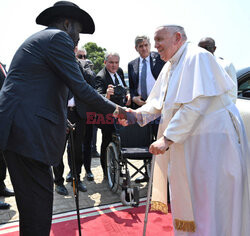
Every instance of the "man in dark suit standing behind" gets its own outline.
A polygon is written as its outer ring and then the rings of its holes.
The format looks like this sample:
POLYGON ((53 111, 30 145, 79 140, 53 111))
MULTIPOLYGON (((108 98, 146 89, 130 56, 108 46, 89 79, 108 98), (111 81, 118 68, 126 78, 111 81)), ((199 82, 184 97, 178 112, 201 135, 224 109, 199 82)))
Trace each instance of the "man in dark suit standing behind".
MULTIPOLYGON (((72 92, 69 92, 68 111, 67 116, 69 121, 73 124, 75 124, 74 131, 73 129, 75 160, 75 166, 76 176, 78 184, 78 190, 82 192, 86 192, 87 190, 86 185, 80 179, 81 170, 83 163, 87 173, 87 177, 91 177, 92 173, 90 168, 91 164, 91 148, 90 144, 92 135, 92 129, 90 130, 90 134, 86 132, 88 128, 92 124, 86 124, 86 113, 89 108, 82 102, 78 99, 73 96, 72 92), (88 152, 84 149, 84 153, 82 147, 84 143, 89 143, 89 148, 88 152)), ((60 164, 53 168, 54 175, 55 191, 59 194, 64 195, 68 195, 68 191, 64 185, 64 177, 63 179, 64 165, 63 160, 61 160, 60 164)), ((85 62, 82 58, 83 58, 84 54, 84 50, 78 50, 78 47, 75 47, 75 52, 78 64, 81 72, 84 78, 88 84, 94 88, 94 82, 95 74, 88 68, 84 68, 85 62)), ((73 180, 72 172, 73 174, 72 163, 71 149, 69 145, 67 146, 68 156, 68 164, 70 168, 70 171, 66 178, 66 182, 72 182, 73 180)))
MULTIPOLYGON (((7 197, 13 196, 15 195, 13 191, 9 189, 7 189, 5 184, 4 181, 6 177, 6 172, 7 170, 3 155, 2 151, 0 151, 0 196, 7 197)), ((6 77, 7 71, 6 72, 5 67, 0 61, 0 90, 6 77)), ((10 204, 0 201, 0 209, 8 209, 10 208, 10 204)))
POLYGON ((101 112, 119 114, 123 112, 121 108, 99 95, 92 87, 87 84, 83 78, 74 54, 74 49, 79 40, 79 33, 93 33, 95 29, 93 20, 89 14, 73 3, 66 1, 58 1, 52 7, 45 9, 36 19, 36 23, 49 27, 29 37, 19 48, 14 56, 6 79, 0 93, 0 148, 4 153, 11 179, 12 184, 14 188, 19 215, 20 235, 31 236, 29 235, 46 236, 50 234, 53 200, 53 179, 50 165, 55 166, 59 164, 64 151, 64 145, 66 136, 67 114, 67 97, 70 89, 75 97, 81 101, 94 107, 101 112))
POLYGON ((130 62, 129 61, 128 68, 129 86, 130 90, 132 103, 134 108, 137 108, 145 104, 145 102, 161 70, 165 63, 166 62, 162 61, 158 53, 156 52, 150 52, 151 46, 149 37, 145 36, 137 36, 135 40, 135 50, 139 53, 140 57, 137 58, 130 62), (142 82, 142 77, 146 75, 146 77, 144 77, 142 82), (143 72, 143 76, 142 73, 143 72))
MULTIPOLYGON (((122 106, 129 106, 131 102, 130 94, 127 88, 126 101, 121 101, 120 97, 115 95, 114 86, 120 85, 125 88, 126 84, 124 80, 124 75, 123 71, 119 66, 120 57, 118 53, 112 52, 106 53, 104 62, 105 66, 97 75, 95 81, 96 79, 96 88, 97 92, 101 94, 105 97, 113 102, 122 106)), ((101 124, 102 135, 101 154, 100 156, 101 160, 101 164, 103 171, 105 177, 106 175, 106 149, 108 145, 112 139, 112 134, 115 128, 113 123, 111 124, 101 124)))
MULTIPOLYGON (((132 108, 135 109, 145 104, 145 102, 154 85, 155 81, 157 78, 161 70, 165 63, 160 57, 157 52, 150 52, 151 46, 149 37, 144 35, 142 36, 137 36, 135 39, 135 48, 138 53, 141 56, 128 63, 128 71, 130 94, 131 92, 132 108)), ((135 182, 139 183, 142 182, 148 181, 149 177, 148 179, 147 174, 146 177, 136 179, 135 182)), ((153 124, 153 131, 156 136, 157 133, 158 125, 153 124)))

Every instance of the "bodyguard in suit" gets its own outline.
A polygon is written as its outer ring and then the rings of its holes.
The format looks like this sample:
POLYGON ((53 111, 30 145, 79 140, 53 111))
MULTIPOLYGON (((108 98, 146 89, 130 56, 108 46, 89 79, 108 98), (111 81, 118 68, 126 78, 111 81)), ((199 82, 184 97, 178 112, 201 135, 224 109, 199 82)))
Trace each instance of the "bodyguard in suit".
POLYGON ((122 109, 101 96, 90 86, 84 81, 75 57, 74 49, 79 40, 79 33, 93 33, 95 29, 94 23, 90 15, 73 3, 66 1, 59 1, 39 14, 36 19, 36 23, 47 26, 47 28, 29 37, 19 48, 14 56, 6 79, 0 93, 0 149, 4 151, 4 155, 6 160, 15 194, 20 217, 20 235, 32 235, 41 236, 49 235, 51 225, 53 198, 53 180, 50 165, 55 166, 59 164, 63 154, 66 135, 67 103, 69 88, 77 99, 94 107, 101 112, 113 113, 115 109, 120 114, 122 109))
MULTIPOLYGON (((114 89, 115 86, 119 85, 126 88, 126 84, 124 80, 124 75, 123 71, 119 66, 120 57, 118 53, 110 52, 106 53, 104 62, 105 66, 97 75, 95 81, 96 79, 96 88, 97 92, 101 94, 105 97, 113 102, 122 106, 129 106, 131 103, 130 95, 128 89, 127 90, 126 101, 122 102, 120 98, 116 96, 114 89)), ((112 124, 102 124, 99 126, 102 131, 102 135, 101 154, 100 156, 101 160, 101 164, 105 177, 106 175, 106 149, 108 145, 112 139, 112 134, 115 130, 113 122, 112 124)))
MULTIPOLYGON (((75 144, 75 151, 78 150, 79 159, 80 159, 78 163, 80 167, 76 167, 79 176, 81 172, 81 167, 83 163, 86 173, 86 178, 90 181, 95 179, 91 171, 91 143, 93 131, 93 125, 87 123, 87 117, 86 112, 92 112, 94 108, 87 106, 76 98, 74 98, 75 106, 75 112, 74 109, 74 103, 73 105, 70 99, 68 106, 68 117, 71 122, 73 122, 75 116, 79 121, 79 117, 82 121, 80 127, 83 126, 84 131, 78 134, 75 133, 76 139, 78 140, 75 144)), ((87 63, 86 58, 86 49, 82 50, 77 50, 76 56, 79 62, 80 69, 84 77, 88 84, 95 88, 95 78, 96 74, 92 71, 87 63)), ((71 155, 69 147, 68 152, 68 157, 71 155)), ((69 165, 71 166, 70 159, 69 157, 69 165)), ((72 174, 72 169, 71 172, 72 174)))
MULTIPOLYGON (((90 108, 85 104, 75 97, 73 95, 71 91, 69 93, 68 107, 67 116, 69 121, 73 124, 75 124, 75 128, 73 132, 74 140, 75 162, 76 174, 78 186, 78 190, 83 192, 87 191, 86 185, 80 179, 81 170, 83 164, 86 171, 87 179, 89 180, 93 180, 93 175, 90 168, 91 166, 91 148, 92 128, 92 124, 86 124, 86 118, 87 120, 86 112, 90 111, 90 108), (84 152, 83 149, 83 144, 84 146, 84 152)), ((95 87, 94 84, 95 74, 89 68, 85 66, 85 61, 81 58, 85 55, 83 50, 78 50, 78 47, 75 47, 75 52, 78 64, 83 77, 90 86, 95 87)), ((60 164, 53 168, 54 175, 55 191, 59 194, 64 195, 68 195, 68 191, 64 185, 64 177, 63 179, 64 165, 63 160, 61 160, 60 164)), ((73 172, 72 167, 72 156, 70 148, 68 143, 67 149, 68 153, 68 164, 70 168, 70 171, 66 178, 66 182, 72 182, 73 178, 71 173, 73 172)))
MULTIPOLYGON (((4 181, 6 177, 6 172, 7 170, 2 151, 0 151, 0 196, 7 197, 14 196, 14 192, 6 187, 4 181)), ((2 86, 6 77, 7 73, 7 72, 4 65, 0 62, 0 90, 2 86)), ((0 201, 0 209, 8 209, 10 208, 10 204, 0 201)))
MULTIPOLYGON (((128 68, 129 86, 130 90, 132 103, 132 107, 135 109, 145 104, 145 102, 154 85, 155 82, 161 70, 165 63, 160 57, 158 53, 150 51, 151 47, 150 41, 149 37, 142 35, 144 36, 137 36, 135 39, 135 50, 139 53, 139 57, 128 63, 128 68)), ((149 177, 148 179, 147 174, 146 177, 135 179, 137 180, 134 181, 138 183, 148 181, 149 177)), ((153 132, 157 134, 158 124, 152 124, 153 132)))

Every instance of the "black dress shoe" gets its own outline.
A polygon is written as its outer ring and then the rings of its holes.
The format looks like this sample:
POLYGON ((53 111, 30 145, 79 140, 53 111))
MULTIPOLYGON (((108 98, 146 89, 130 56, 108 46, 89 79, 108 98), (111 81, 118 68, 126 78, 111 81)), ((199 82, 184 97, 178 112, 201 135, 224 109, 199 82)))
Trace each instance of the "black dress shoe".
POLYGON ((64 185, 56 185, 55 188, 55 190, 58 194, 66 196, 67 194, 68 196, 68 191, 64 185))
POLYGON ((91 152, 91 156, 94 158, 99 158, 100 156, 100 155, 96 150, 91 152))
POLYGON ((86 184, 85 186, 81 180, 78 184, 78 187, 79 191, 84 192, 88 191, 87 190, 86 184))
POLYGON ((135 178, 135 183, 139 183, 148 182, 149 181, 149 177, 147 176, 144 176, 140 177, 136 179, 135 178))
POLYGON ((94 180, 94 176, 93 176, 92 172, 87 172, 86 176, 88 181, 93 181, 94 180))
POLYGON ((6 203, 0 201, 0 208, 1 210, 8 209, 10 208, 10 204, 6 203))
POLYGON ((14 191, 9 189, 5 187, 4 189, 0 190, 0 196, 7 197, 15 196, 15 195, 14 191))
POLYGON ((72 182, 73 180, 73 178, 71 173, 70 171, 66 177, 66 182, 72 182))
MULTIPOLYGON (((82 181, 79 181, 78 184, 78 190, 82 192, 86 192, 87 190, 86 184, 85 186, 82 181)), ((73 182, 70 184, 73 185, 73 182)))

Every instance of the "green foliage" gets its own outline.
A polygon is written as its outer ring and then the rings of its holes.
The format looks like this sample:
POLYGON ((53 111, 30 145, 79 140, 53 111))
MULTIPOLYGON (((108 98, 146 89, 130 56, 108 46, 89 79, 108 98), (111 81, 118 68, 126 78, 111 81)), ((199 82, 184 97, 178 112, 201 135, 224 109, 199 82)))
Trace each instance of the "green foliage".
POLYGON ((94 66, 94 72, 97 74, 104 66, 104 59, 106 51, 106 49, 101 47, 97 46, 97 44, 92 42, 87 42, 83 47, 86 49, 87 53, 87 58, 93 62, 94 66))

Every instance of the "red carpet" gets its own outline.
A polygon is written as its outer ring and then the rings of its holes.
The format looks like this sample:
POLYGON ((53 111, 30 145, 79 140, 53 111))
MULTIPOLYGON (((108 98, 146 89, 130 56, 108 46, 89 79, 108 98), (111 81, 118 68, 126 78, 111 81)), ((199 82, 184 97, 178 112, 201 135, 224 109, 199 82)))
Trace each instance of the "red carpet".
MULTIPOLYGON (((135 236, 142 235, 143 231, 145 208, 146 203, 144 199, 138 208, 133 208, 124 206, 120 203, 85 209, 80 211, 81 217, 81 231, 83 236, 129 236, 135 236)), ((78 236, 78 230, 77 217, 75 211, 56 215, 53 216, 53 221, 50 236, 78 236)), ((163 235, 166 236, 174 236, 171 213, 167 215, 154 212, 150 212, 148 217, 147 230, 147 236, 163 235)), ((11 236, 18 236, 19 234, 17 221, 14 223, 0 225, 0 235, 11 236)))

